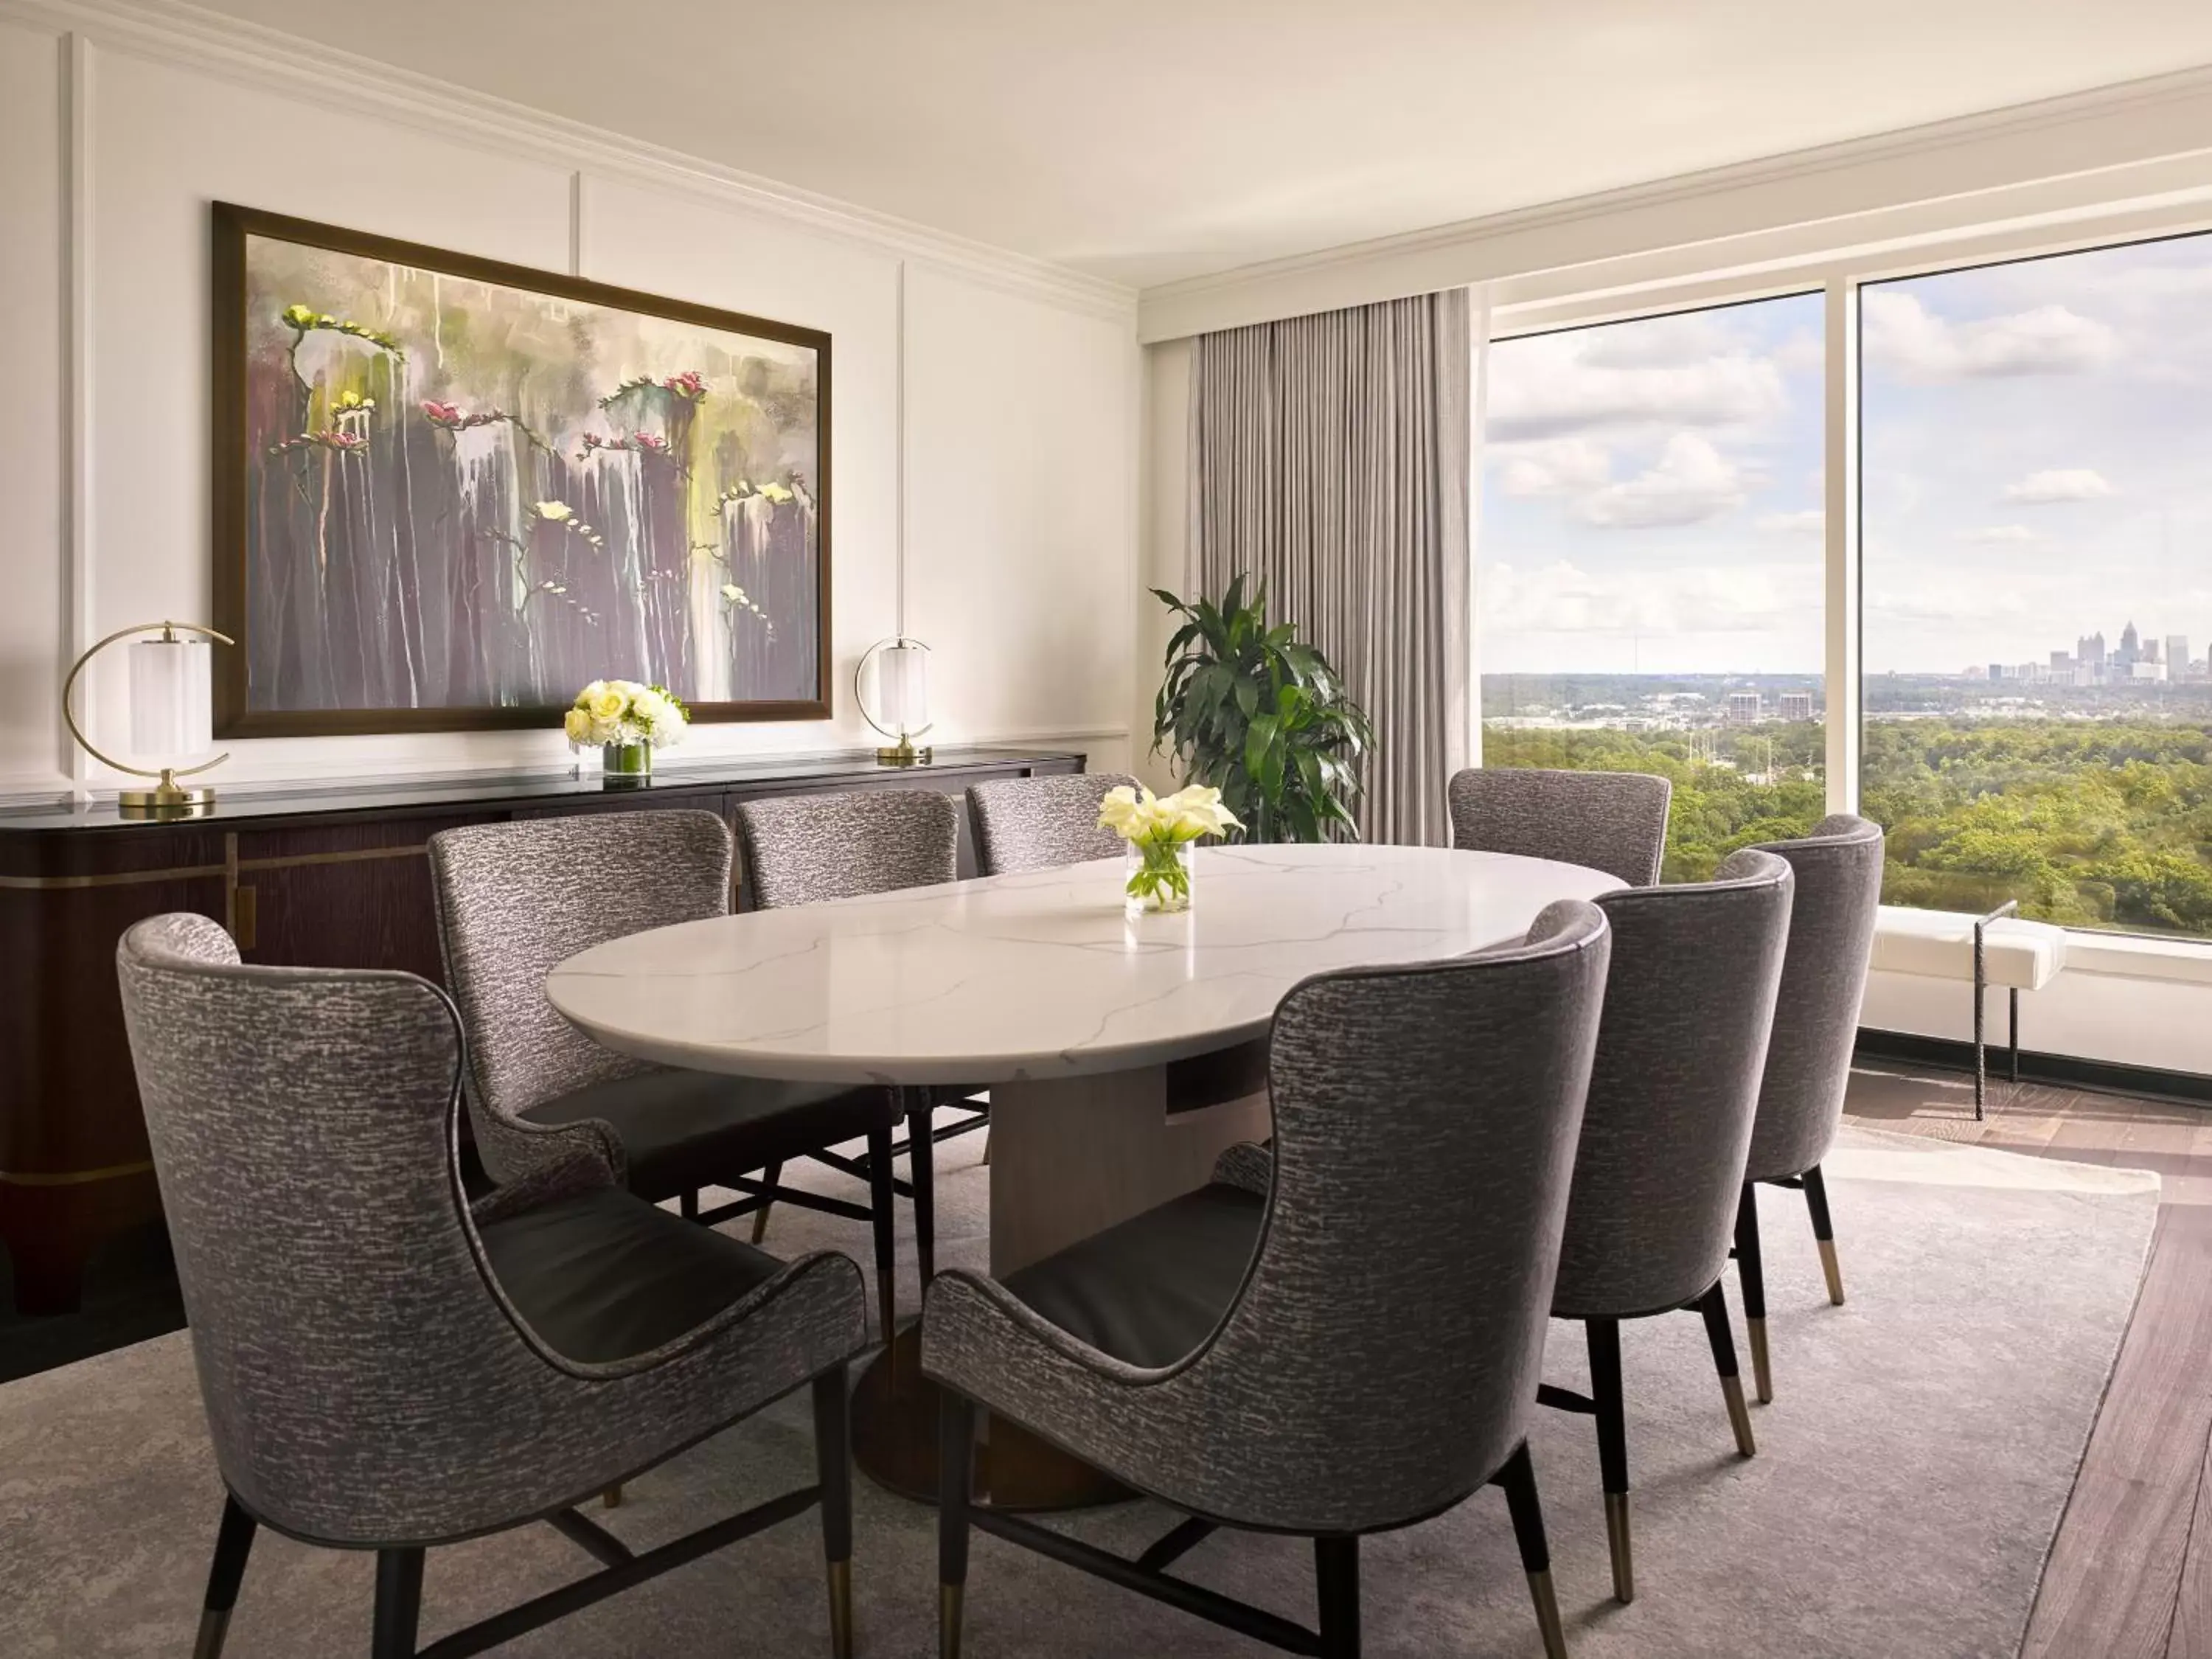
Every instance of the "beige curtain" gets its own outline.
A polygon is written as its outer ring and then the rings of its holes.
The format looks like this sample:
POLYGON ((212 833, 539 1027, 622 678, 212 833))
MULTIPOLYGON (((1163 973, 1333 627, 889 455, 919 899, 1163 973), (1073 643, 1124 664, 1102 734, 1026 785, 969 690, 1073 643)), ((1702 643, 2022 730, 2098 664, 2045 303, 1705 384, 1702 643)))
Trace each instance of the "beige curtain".
POLYGON ((1194 342, 1190 404, 1190 579, 1202 594, 1218 599, 1239 572, 1266 582, 1270 621, 1291 623, 1329 658, 1374 724, 1378 744, 1368 762, 1359 825, 1370 841, 1448 845, 1445 782, 1467 757, 1471 361, 1468 294, 1453 291, 1206 335, 1194 342))

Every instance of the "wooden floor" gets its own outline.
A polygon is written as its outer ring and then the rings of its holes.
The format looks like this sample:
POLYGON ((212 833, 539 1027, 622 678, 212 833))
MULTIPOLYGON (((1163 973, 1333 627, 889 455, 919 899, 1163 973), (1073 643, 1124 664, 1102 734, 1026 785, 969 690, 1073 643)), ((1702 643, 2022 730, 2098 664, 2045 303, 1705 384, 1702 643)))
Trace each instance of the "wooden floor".
MULTIPOLYGON (((2042 1585, 2023 1651, 2024 1659, 2212 1659, 2212 1112, 2203 1108, 2034 1085, 1991 1084, 1987 1121, 1973 1122, 1970 1079, 1867 1068, 1854 1074, 1846 1110, 1873 1126, 2081 1162, 2152 1170, 2162 1177, 2161 1206, 2145 1281, 2042 1585)), ((1839 1237, 1847 1272, 1850 1244, 1839 1237)))

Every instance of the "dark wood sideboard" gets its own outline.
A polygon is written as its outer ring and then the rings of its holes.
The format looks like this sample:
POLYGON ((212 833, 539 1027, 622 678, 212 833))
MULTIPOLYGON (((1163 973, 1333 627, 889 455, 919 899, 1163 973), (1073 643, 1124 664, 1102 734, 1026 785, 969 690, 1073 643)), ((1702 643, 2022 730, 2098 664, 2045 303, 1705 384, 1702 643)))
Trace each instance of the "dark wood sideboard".
MULTIPOLYGON (((894 770, 854 755, 663 766, 648 784, 605 784, 595 771, 515 774, 222 793, 206 817, 165 823, 121 818, 112 804, 0 801, 0 1243, 9 1253, 20 1313, 64 1313, 76 1307, 85 1263, 103 1242, 158 1218, 160 1205, 120 1011, 112 956, 119 934, 135 921, 170 911, 194 911, 224 921, 250 963, 391 969, 441 977, 425 848, 430 836, 452 826, 578 812, 685 806, 728 815, 738 799, 831 790, 930 787, 957 794, 978 780, 1083 771, 1082 754, 999 749, 939 750, 930 764, 894 770)), ((972 835, 963 835, 962 873, 973 873, 972 835)))

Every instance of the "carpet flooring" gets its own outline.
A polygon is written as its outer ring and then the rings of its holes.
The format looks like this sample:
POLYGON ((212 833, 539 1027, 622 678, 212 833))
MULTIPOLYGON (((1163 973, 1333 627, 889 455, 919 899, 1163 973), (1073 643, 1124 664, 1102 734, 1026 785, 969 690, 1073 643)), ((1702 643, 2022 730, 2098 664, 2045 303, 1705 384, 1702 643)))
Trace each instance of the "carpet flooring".
MULTIPOLYGON (((2154 1177, 1850 1128, 1828 1167, 1850 1303, 1828 1306, 1796 1194, 1763 1192, 1777 1401, 1753 1410, 1760 1455, 1736 1458, 1698 1322, 1680 1315, 1625 1328, 1640 1595, 1630 1608, 1612 1603, 1589 1420, 1539 1412, 1532 1435, 1571 1646, 1590 1659, 1784 1653, 1866 1659, 2014 1655, 2136 1295, 2158 1199, 2154 1177)), ((0 1655, 137 1656, 188 1652, 220 1498, 185 1337, 173 1334, 0 1388, 0 1655)), ((827 1650, 817 1537, 810 1517, 787 1524, 500 1650, 516 1656, 817 1655, 827 1650)), ((1486 1492, 1452 1513, 1364 1547, 1367 1653, 1536 1655, 1540 1649, 1501 1499, 1486 1492)), ((968 1591, 970 1656, 1256 1655, 1258 1645, 979 1535, 968 1591)), ((789 1401, 639 1480, 607 1524, 646 1546, 811 1476, 804 1401, 789 1401)), ((263 1536, 247 1573, 228 1651, 240 1659, 365 1651, 371 1561, 263 1536)), ((855 1582, 862 1653, 916 1659, 934 1650, 933 1516, 858 1481, 855 1582)), ((426 1583, 425 1639, 576 1576, 589 1562, 542 1526, 432 1553, 426 1583)), ((1218 1534, 1183 1560, 1188 1577, 1304 1620, 1311 1618, 1310 1551, 1296 1540, 1218 1534)), ((939 1149, 940 1261, 981 1266, 988 1179, 974 1135, 939 1149)), ((769 1237, 785 1254, 826 1245, 867 1256, 865 1227, 782 1209, 769 1237)), ((1132 1504, 1065 1522, 1091 1540, 1133 1552, 1171 1523, 1164 1511, 1132 1504)), ((1548 1376, 1572 1387, 1585 1381, 1578 1329, 1555 1326, 1548 1376)), ((909 1252, 902 1300, 915 1301, 909 1252)))

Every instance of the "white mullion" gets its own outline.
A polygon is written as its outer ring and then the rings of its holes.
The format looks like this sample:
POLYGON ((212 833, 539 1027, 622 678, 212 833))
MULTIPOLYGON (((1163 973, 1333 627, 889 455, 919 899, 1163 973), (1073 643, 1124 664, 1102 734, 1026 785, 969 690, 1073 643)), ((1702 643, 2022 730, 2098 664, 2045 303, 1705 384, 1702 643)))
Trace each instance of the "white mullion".
POLYGON ((1829 812, 1854 812, 1858 807, 1861 750, 1861 581, 1859 447, 1859 313, 1857 281, 1848 274, 1831 274, 1826 285, 1824 681, 1826 733, 1826 800, 1829 812))

